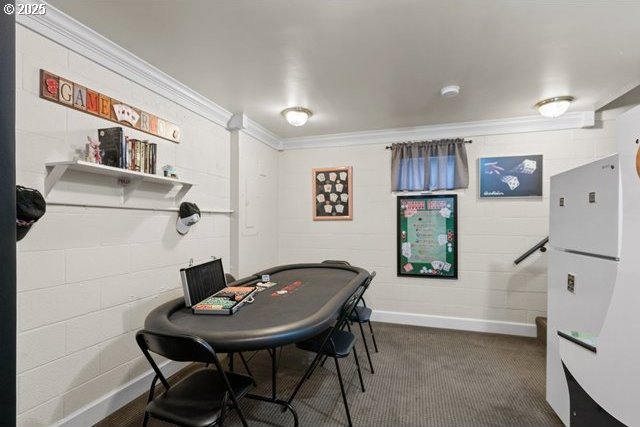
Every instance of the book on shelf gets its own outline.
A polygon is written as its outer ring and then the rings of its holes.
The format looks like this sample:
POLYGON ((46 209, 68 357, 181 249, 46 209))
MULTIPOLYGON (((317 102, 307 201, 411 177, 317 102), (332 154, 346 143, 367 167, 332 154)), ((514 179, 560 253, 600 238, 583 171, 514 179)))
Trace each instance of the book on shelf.
POLYGON ((98 131, 102 162, 103 165, 122 168, 122 162, 124 138, 123 128, 119 127, 100 129, 98 131))
POLYGON ((156 174, 156 170, 157 144, 147 141, 143 141, 125 136, 122 126, 112 128, 99 129, 98 132, 103 165, 151 174, 156 174))

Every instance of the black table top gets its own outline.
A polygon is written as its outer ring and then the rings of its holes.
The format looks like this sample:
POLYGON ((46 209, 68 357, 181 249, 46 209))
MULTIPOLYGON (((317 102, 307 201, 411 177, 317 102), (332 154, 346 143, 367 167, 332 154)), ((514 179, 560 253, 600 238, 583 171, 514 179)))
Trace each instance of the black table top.
POLYGON ((163 333, 194 335, 204 338, 216 351, 222 352, 255 350, 276 347, 301 341, 317 334, 333 324, 343 304, 368 277, 368 272, 358 267, 334 264, 293 264, 275 267, 237 281, 234 285, 248 284, 257 282, 262 274, 271 274, 271 281, 276 282, 276 286, 255 294, 255 303, 246 304, 233 315, 194 315, 185 306, 183 298, 175 299, 156 308, 147 316, 144 328, 163 333), (293 289, 284 295, 275 293, 287 286, 293 289))

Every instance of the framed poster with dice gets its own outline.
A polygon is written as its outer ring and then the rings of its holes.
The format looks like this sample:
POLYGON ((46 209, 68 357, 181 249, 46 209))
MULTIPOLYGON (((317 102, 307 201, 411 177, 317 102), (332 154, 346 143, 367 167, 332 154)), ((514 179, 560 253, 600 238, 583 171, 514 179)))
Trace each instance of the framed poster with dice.
POLYGON ((312 171, 312 195, 313 221, 330 220, 352 220, 353 210, 352 167, 348 166, 346 167, 320 168, 314 168, 312 171))
POLYGON ((480 187, 480 198, 538 197, 542 197, 543 179, 543 155, 523 155, 519 156, 479 158, 480 187))

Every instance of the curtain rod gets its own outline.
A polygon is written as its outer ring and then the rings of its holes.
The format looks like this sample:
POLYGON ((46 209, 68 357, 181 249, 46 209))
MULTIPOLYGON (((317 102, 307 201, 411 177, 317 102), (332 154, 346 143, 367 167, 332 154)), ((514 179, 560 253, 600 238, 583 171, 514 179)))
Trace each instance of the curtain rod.
MULTIPOLYGON (((467 140, 469 141, 464 141, 464 143, 469 144, 473 143, 472 142, 472 140, 467 140)), ((390 149, 393 147, 391 146, 385 146, 385 149, 390 149)), ((411 142, 418 142, 416 141, 408 141, 411 142)))

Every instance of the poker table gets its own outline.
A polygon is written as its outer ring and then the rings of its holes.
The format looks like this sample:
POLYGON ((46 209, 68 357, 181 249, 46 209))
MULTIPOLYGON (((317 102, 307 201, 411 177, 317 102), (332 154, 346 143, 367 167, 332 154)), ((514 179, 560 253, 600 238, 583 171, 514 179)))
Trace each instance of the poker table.
POLYGON ((264 349, 272 349, 304 340, 313 336, 332 326, 345 302, 368 278, 369 274, 365 269, 347 265, 321 263, 319 264, 296 264, 277 266, 236 281, 233 286, 249 285, 259 282, 262 275, 267 274, 277 285, 255 294, 255 302, 242 306, 234 315, 194 315, 189 308, 185 307, 184 298, 179 298, 168 302, 151 311, 145 321, 145 328, 156 332, 173 334, 196 335, 208 342, 216 352, 230 353, 264 349), (287 289, 286 293, 278 292, 287 289))

